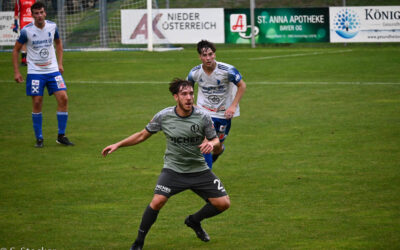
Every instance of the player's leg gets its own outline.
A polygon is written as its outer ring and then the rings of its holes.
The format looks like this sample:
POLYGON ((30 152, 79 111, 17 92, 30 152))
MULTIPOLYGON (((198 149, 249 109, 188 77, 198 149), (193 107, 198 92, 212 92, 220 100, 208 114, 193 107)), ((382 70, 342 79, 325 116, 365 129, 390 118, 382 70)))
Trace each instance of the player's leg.
POLYGON ((54 94, 57 102, 57 110, 58 132, 58 136, 56 142, 63 145, 70 146, 74 145, 65 135, 67 125, 68 117, 68 96, 66 91, 67 89, 64 80, 59 72, 53 73, 48 75, 49 79, 47 87, 48 86, 49 95, 54 94))
POLYGON ((40 148, 44 147, 43 143, 42 124, 42 110, 43 96, 32 96, 32 118, 34 133, 35 133, 36 141, 35 147, 40 148))
POLYGON ((32 117, 33 127, 36 139, 35 147, 39 148, 43 147, 42 120, 42 112, 43 94, 45 83, 41 75, 33 74, 28 74, 26 81, 26 95, 32 97, 32 117))
POLYGON ((56 142, 63 145, 70 146, 75 145, 71 142, 69 140, 65 135, 66 127, 67 127, 68 115, 68 98, 67 94, 65 90, 63 90, 61 91, 54 92, 54 94, 56 98, 58 106, 57 109, 58 132, 58 134, 56 142))
POLYGON ((180 175, 173 171, 168 169, 163 169, 159 177, 154 191, 154 195, 152 200, 145 210, 142 219, 138 232, 138 236, 133 244, 131 249, 142 249, 144 244, 145 238, 151 227, 153 225, 157 218, 159 211, 165 204, 171 196, 176 194, 186 189, 185 184, 180 182, 180 175))
POLYGON ((218 138, 219 138, 220 142, 220 147, 218 147, 213 150, 212 157, 212 162, 214 163, 223 152, 224 152, 225 148, 224 142, 229 133, 231 126, 231 119, 227 120, 228 119, 211 118, 213 119, 214 126, 216 130, 218 138))
POLYGON ((216 198, 208 198, 209 202, 206 203, 200 210, 193 214, 188 216, 185 221, 185 224, 190 227, 194 230, 198 238, 206 242, 210 240, 209 236, 206 232, 201 226, 201 221, 205 219, 213 217, 221 213, 230 207, 230 200, 228 195, 216 198))
POLYGON ((212 162, 213 164, 224 151, 225 149, 224 141, 220 141, 220 146, 214 149, 212 154, 211 156, 212 162))
POLYGON ((141 249, 142 249, 144 244, 145 238, 151 227, 153 225, 157 218, 160 209, 165 205, 168 200, 167 196, 156 194, 155 193, 151 202, 146 208, 142 216, 142 218, 138 232, 138 236, 137 237, 131 248, 132 250, 141 249))
POLYGON ((211 169, 212 169, 213 162, 212 155, 211 153, 206 153, 208 154, 203 154, 203 155, 208 167, 211 169))
POLYGON ((209 236, 206 232, 201 226, 201 221, 205 219, 213 217, 221 213, 230 207, 230 200, 222 183, 215 174, 210 171, 208 171, 197 177, 196 183, 191 185, 194 185, 193 191, 204 199, 206 200, 206 204, 199 210, 195 213, 188 216, 185 220, 185 224, 193 229, 199 239, 206 242, 210 240, 209 236))

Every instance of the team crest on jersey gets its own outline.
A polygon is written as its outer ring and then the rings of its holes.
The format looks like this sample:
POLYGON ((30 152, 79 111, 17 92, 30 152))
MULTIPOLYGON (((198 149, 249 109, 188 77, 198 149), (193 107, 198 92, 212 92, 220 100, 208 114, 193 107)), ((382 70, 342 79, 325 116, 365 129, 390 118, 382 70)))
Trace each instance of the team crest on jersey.
POLYGON ((47 58, 49 56, 49 52, 46 48, 42 48, 44 49, 40 50, 39 55, 43 58, 47 58))
POLYGON ((216 104, 220 103, 221 100, 220 97, 219 97, 216 95, 210 95, 208 98, 208 99, 211 103, 216 104))
POLYGON ((48 36, 51 37, 51 33, 49 32, 48 31, 48 36))
POLYGON ((200 128, 198 124, 193 124, 191 127, 191 131, 194 133, 201 131, 200 130, 200 128))

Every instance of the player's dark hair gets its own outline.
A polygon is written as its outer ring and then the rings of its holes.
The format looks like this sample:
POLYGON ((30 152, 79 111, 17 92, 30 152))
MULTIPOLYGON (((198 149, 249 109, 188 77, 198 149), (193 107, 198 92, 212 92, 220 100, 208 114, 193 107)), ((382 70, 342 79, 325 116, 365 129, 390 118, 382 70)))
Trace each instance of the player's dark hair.
POLYGON ((201 41, 197 43, 197 49, 199 56, 205 48, 206 51, 209 47, 214 53, 216 52, 216 48, 214 44, 213 43, 206 40, 201 40, 201 41))
POLYGON ((46 9, 46 7, 44 3, 42 2, 37 1, 37 2, 34 3, 31 7, 31 9, 32 13, 34 9, 37 10, 39 10, 43 8, 45 11, 46 9))
POLYGON ((172 82, 168 85, 170 85, 169 89, 172 94, 172 95, 177 94, 178 94, 181 88, 185 88, 185 87, 189 86, 193 88, 194 86, 194 84, 192 82, 178 78, 174 78, 172 82))

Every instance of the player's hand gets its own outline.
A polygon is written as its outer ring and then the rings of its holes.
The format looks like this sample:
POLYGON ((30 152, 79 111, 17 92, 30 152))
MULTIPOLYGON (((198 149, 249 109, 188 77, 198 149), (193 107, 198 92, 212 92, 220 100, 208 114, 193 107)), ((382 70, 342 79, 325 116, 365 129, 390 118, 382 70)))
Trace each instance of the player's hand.
POLYGON ((21 74, 19 73, 15 73, 14 76, 14 80, 18 83, 19 83, 23 82, 23 78, 21 74))
POLYGON ((210 153, 212 152, 214 148, 213 144, 209 141, 208 140, 204 140, 202 144, 200 145, 199 146, 201 153, 206 154, 210 153))
POLYGON ((18 29, 19 25, 18 27, 18 21, 16 20, 14 20, 13 32, 18 33, 18 29))
POLYGON ((60 65, 59 63, 59 71, 62 75, 64 71, 63 65, 60 65))
POLYGON ((115 144, 111 144, 113 145, 110 145, 106 147, 102 150, 102 154, 104 158, 105 157, 109 154, 110 154, 118 149, 118 146, 115 144))
POLYGON ((236 110, 236 107, 235 106, 231 106, 225 111, 225 115, 224 113, 226 119, 232 119, 234 114, 236 110))

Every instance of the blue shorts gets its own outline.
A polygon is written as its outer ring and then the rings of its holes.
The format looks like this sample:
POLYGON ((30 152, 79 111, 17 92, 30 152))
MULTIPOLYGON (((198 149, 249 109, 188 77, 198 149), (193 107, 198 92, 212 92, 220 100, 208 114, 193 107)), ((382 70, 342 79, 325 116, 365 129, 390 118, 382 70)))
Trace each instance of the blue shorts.
POLYGON ((44 88, 47 87, 48 93, 50 95, 51 95, 55 92, 62 90, 67 90, 66 85, 62 76, 60 72, 53 72, 55 73, 41 74, 29 74, 27 75, 26 84, 26 92, 27 96, 43 96, 44 92, 44 88))
POLYGON ((212 118, 213 124, 217 133, 217 135, 220 141, 223 142, 228 135, 231 127, 231 119, 227 120, 227 119, 216 118, 212 118))

